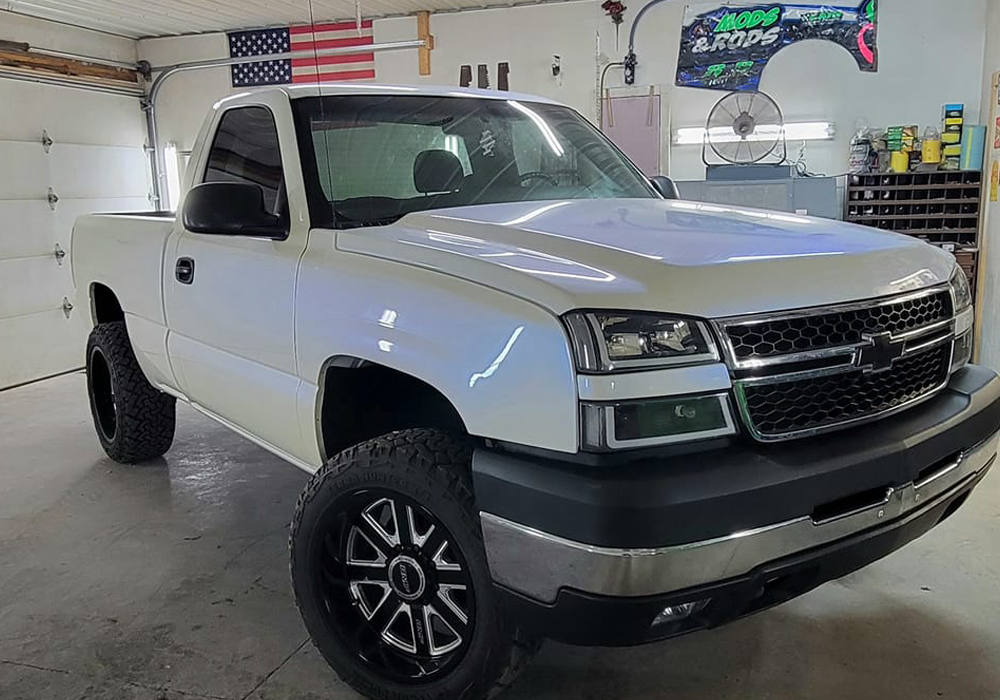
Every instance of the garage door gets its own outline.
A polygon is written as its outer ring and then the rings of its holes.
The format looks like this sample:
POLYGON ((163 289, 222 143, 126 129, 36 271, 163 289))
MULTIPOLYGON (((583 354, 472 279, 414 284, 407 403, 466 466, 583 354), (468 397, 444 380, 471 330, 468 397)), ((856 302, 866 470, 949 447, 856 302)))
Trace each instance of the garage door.
POLYGON ((0 389, 82 367, 89 309, 71 309, 68 302, 75 298, 69 262, 71 230, 74 220, 81 214, 99 211, 133 211, 150 209, 148 165, 143 146, 145 137, 143 117, 137 99, 75 89, 0 79, 0 389))

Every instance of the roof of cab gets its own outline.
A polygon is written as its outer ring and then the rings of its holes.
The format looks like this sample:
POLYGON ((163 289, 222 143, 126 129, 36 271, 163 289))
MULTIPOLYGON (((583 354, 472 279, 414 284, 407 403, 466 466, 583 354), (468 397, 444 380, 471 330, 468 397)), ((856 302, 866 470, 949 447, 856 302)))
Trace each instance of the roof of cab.
POLYGON ((444 97, 471 97, 484 99, 511 100, 562 105, 558 102, 541 96, 501 91, 441 86, 421 86, 389 85, 365 83, 310 83, 306 84, 265 87, 233 95, 219 101, 220 105, 260 91, 280 91, 288 95, 290 99, 305 97, 351 95, 410 95, 444 97))

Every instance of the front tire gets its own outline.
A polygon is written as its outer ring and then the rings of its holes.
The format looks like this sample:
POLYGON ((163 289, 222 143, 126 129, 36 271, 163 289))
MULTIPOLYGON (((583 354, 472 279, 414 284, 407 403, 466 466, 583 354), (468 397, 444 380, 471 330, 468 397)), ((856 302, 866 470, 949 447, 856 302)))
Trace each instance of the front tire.
POLYGON ((361 444, 340 453, 312 477, 297 504, 290 535, 291 572, 296 601, 313 642, 338 675, 357 692, 381 700, 484 700, 506 689, 540 645, 523 637, 503 610, 491 580, 468 476, 472 450, 468 442, 436 430, 419 429, 396 432, 361 444))
POLYGON ((171 447, 175 430, 176 399, 159 391, 146 380, 133 351, 124 321, 98 324, 90 334, 87 347, 87 382, 91 410, 97 434, 103 448, 110 458, 122 464, 132 464, 160 457, 171 447))

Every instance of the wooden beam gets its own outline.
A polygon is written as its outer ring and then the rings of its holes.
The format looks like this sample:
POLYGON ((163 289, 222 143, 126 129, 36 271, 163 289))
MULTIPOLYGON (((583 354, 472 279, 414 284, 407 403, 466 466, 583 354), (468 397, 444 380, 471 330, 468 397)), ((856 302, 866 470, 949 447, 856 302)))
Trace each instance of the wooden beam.
POLYGON ((105 79, 122 82, 138 83, 138 76, 135 70, 92 64, 81 61, 38 54, 28 51, 10 50, 5 47, 0 47, 0 65, 44 71, 70 76, 105 79))
POLYGON ((419 11, 416 16, 417 18, 417 38, 426 41, 426 47, 418 49, 419 76, 427 76, 431 74, 431 52, 434 47, 434 37, 430 33, 430 11, 419 11))
POLYGON ((26 52, 30 49, 30 45, 27 43, 17 42, 4 40, 0 40, 0 50, 7 51, 15 51, 26 52))

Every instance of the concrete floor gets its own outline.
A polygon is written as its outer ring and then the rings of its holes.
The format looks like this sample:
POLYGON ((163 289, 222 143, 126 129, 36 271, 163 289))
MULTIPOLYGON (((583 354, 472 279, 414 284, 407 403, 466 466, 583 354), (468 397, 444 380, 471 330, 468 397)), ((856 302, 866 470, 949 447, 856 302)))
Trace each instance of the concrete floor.
MULTIPOLYGON (((106 460, 92 431, 82 375, 75 374, 0 393, 0 700, 356 699, 312 649, 289 594, 285 528, 306 475, 183 406, 179 408, 177 442, 165 460, 129 469, 106 460)), ((507 699, 644 700, 740 699, 881 700, 932 698, 995 700, 1000 696, 1000 475, 993 472, 963 511, 921 540, 861 573, 828 585, 790 604, 716 631, 633 650, 578 649, 549 643, 507 699)))

